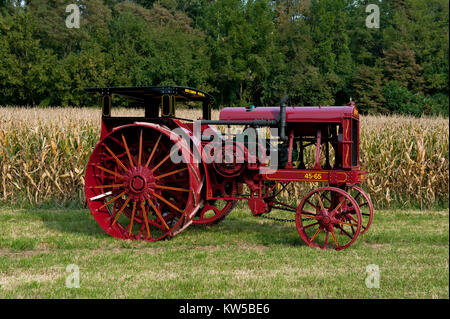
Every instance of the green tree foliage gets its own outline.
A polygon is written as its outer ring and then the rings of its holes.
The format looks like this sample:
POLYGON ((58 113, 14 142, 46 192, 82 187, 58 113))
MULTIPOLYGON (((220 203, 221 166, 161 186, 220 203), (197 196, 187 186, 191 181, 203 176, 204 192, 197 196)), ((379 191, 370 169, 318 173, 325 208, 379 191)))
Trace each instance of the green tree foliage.
POLYGON ((139 6, 122 3, 116 6, 117 17, 110 24, 110 36, 105 45, 108 56, 108 70, 109 76, 107 81, 109 85, 136 85, 140 86, 153 85, 186 85, 208 89, 206 79, 209 73, 209 60, 206 54, 205 36, 201 31, 191 28, 191 19, 181 12, 173 12, 161 6, 155 4, 152 9, 145 9, 139 6))
POLYGON ((354 77, 354 85, 355 95, 354 97, 360 107, 360 111, 370 113, 375 113, 380 112, 387 113, 388 109, 384 105, 386 101, 382 91, 382 79, 383 77, 382 70, 376 66, 372 67, 362 64, 358 68, 357 72, 354 77))
POLYGON ((353 64, 349 47, 350 43, 349 37, 346 31, 346 25, 349 23, 350 17, 348 9, 349 0, 317 0, 311 2, 311 32, 314 43, 313 56, 316 65, 319 69, 320 73, 324 75, 324 83, 328 89, 328 98, 322 102, 326 104, 333 104, 338 96, 343 96, 344 100, 339 99, 338 103, 344 103, 348 101, 348 82, 352 74, 353 64))
POLYGON ((12 16, 8 16, 0 21, 0 103, 5 104, 15 104, 36 105, 50 94, 57 80, 54 67, 58 62, 51 50, 41 48, 39 41, 36 37, 36 33, 38 22, 34 16, 22 10, 12 16))
POLYGON ((202 25, 207 34, 207 40, 211 62, 213 67, 210 80, 216 89, 220 104, 244 104, 248 103, 259 104, 264 97, 263 89, 269 93, 271 82, 270 76, 273 68, 278 67, 282 59, 276 48, 275 29, 272 11, 265 0, 249 0, 245 3, 239 0, 225 0, 212 3, 207 9, 202 25))
POLYGON ((415 52, 409 48, 409 46, 405 43, 395 43, 392 47, 385 51, 383 60, 385 65, 384 68, 386 76, 386 81, 396 81, 403 86, 409 89, 414 89, 420 91, 423 87, 423 77, 421 76, 423 69, 420 65, 416 63, 415 52))
POLYGON ((279 49, 285 58, 285 65, 283 69, 278 69, 279 86, 279 90, 290 94, 291 102, 300 105, 312 105, 323 104, 324 100, 329 100, 332 98, 328 91, 327 86, 323 86, 323 77, 315 63, 313 55, 314 43, 311 34, 311 24, 307 22, 310 16, 309 5, 302 1, 281 1, 276 8, 277 41, 279 49))
POLYGON ((448 0, 386 0, 380 1, 358 0, 112 0, 0 0, 0 104, 51 105, 98 105, 98 98, 83 91, 84 87, 103 86, 188 85, 214 93, 217 106, 255 105, 277 105, 284 94, 291 94, 289 103, 297 105, 343 105, 352 98, 362 113, 442 114, 449 116, 449 79, 448 0), (67 4, 78 4, 81 11, 80 29, 68 29, 65 24, 67 4), (366 28, 366 6, 375 2, 380 7, 380 28, 366 28))
POLYGON ((388 109, 395 113, 414 115, 418 116, 422 114, 423 110, 423 97, 419 93, 415 93, 410 91, 404 86, 400 83, 396 81, 391 81, 386 84, 383 88, 383 94, 386 98, 386 105, 388 109))

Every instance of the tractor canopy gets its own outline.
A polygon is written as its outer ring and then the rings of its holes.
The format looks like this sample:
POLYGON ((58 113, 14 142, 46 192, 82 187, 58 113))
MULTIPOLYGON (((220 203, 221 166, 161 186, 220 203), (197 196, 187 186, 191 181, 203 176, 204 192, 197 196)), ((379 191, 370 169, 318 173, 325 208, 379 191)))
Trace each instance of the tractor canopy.
POLYGON ((161 117, 175 117, 176 102, 187 102, 189 101, 202 102, 203 106, 203 117, 210 120, 210 110, 214 99, 210 94, 195 88, 179 86, 149 86, 147 87, 101 87, 85 88, 85 92, 99 93, 103 95, 102 104, 103 116, 107 117, 111 115, 110 111, 111 107, 111 96, 115 94, 138 102, 144 106, 146 117, 158 117, 160 107, 161 109, 161 117))

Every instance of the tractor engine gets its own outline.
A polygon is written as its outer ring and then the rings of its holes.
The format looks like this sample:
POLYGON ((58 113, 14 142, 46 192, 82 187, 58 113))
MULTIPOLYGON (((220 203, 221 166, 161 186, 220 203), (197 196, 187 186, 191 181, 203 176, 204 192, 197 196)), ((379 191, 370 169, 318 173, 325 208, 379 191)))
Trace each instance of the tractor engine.
POLYGON ((213 163, 214 168, 218 173, 224 177, 235 177, 239 175, 244 171, 245 167, 245 155, 246 150, 244 146, 239 145, 235 142, 230 143, 224 143, 219 151, 215 155, 215 160, 213 163))

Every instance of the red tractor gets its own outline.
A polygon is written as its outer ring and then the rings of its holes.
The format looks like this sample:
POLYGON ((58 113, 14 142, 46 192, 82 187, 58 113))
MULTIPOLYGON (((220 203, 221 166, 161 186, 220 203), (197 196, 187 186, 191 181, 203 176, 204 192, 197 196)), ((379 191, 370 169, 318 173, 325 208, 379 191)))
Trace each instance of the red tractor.
POLYGON ((353 102, 346 106, 306 107, 286 106, 287 97, 276 107, 223 108, 219 120, 211 120, 212 96, 195 88, 166 86, 162 87, 125 87, 89 88, 85 90, 102 94, 102 120, 101 137, 87 164, 85 180, 85 194, 91 213, 102 228, 116 238, 151 241, 172 237, 190 225, 208 225, 220 222, 227 216, 240 200, 246 200, 253 215, 270 219, 295 222, 298 233, 307 245, 313 247, 343 249, 348 247, 371 226, 373 215, 373 206, 370 198, 357 184, 365 180, 367 172, 360 170, 359 153, 359 114, 353 102), (130 99, 145 109, 144 117, 111 117, 111 98, 113 94, 130 99), (190 101, 202 103, 203 115, 199 121, 175 117, 176 103, 190 101), (324 187, 314 189, 301 199, 296 194, 302 182, 325 183, 324 187), (272 216, 280 212, 295 215, 295 219, 283 219, 272 216), (217 125, 227 128, 225 136, 217 129, 217 125), (243 128, 241 133, 231 132, 231 128, 243 128))

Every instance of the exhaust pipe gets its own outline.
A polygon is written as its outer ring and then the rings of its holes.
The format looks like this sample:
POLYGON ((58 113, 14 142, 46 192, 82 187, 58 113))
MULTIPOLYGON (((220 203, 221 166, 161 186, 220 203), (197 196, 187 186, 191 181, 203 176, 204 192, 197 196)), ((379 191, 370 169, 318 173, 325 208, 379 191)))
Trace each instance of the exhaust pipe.
POLYGON ((286 135, 286 103, 289 97, 289 95, 287 95, 281 100, 280 105, 280 114, 278 122, 279 122, 280 135, 280 139, 283 141, 287 141, 288 139, 288 137, 286 135))

